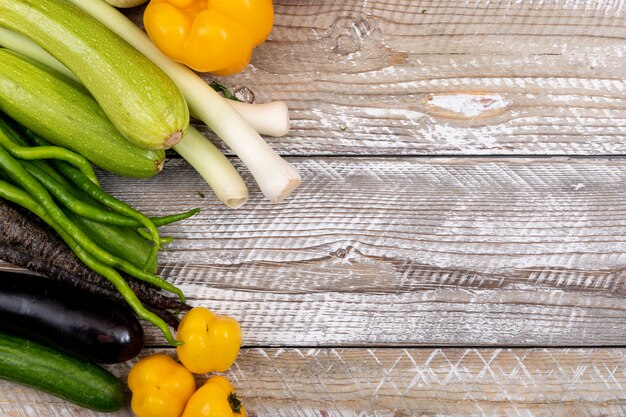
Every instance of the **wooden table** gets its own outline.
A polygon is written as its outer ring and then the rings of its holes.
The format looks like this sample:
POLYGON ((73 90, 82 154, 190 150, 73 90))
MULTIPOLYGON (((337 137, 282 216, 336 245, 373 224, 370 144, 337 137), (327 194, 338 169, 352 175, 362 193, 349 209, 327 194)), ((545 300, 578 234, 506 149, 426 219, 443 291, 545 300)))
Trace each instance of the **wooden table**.
MULTIPOLYGON (((162 275, 183 289, 192 302, 238 318, 243 328, 245 348, 228 374, 252 416, 626 416, 626 172, 626 5, 620 0, 314 1, 277 0, 275 27, 270 40, 256 50, 252 65, 245 73, 219 80, 241 95, 259 102, 284 99, 291 107, 292 133, 267 140, 300 169, 304 183, 284 204, 268 204, 239 163, 252 192, 248 204, 237 211, 227 209, 212 196, 199 176, 182 160, 170 157, 162 174, 146 182, 102 176, 105 188, 151 215, 201 206, 199 216, 163 230, 177 239, 160 258, 162 275)), ((0 382, 0 415, 13 417, 92 416, 96 414, 10 383, 0 382)), ((145 353, 173 352, 152 328, 145 353)), ((123 381, 132 362, 111 368, 123 381)), ((132 416, 129 408, 111 416, 132 416)))

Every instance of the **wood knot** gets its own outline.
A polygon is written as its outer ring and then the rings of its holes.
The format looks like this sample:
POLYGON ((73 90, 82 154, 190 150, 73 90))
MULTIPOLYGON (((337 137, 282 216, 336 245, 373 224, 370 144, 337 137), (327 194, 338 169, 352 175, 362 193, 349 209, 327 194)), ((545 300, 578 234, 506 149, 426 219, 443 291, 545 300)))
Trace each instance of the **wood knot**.
POLYGON ((241 87, 234 92, 235 97, 243 102, 249 103, 253 103, 255 99, 255 96, 253 92, 249 88, 245 87, 241 87))
POLYGON ((346 258, 348 254, 349 254, 353 247, 349 246, 345 248, 340 248, 336 250, 331 252, 330 255, 335 258, 342 259, 346 258))
POLYGON ((375 22, 370 19, 366 19, 362 17, 359 17, 354 20, 348 20, 341 25, 336 23, 339 26, 343 26, 342 33, 337 36, 336 40, 336 44, 333 51, 339 55, 348 55, 360 51, 365 40, 371 36, 375 28, 375 22))
POLYGON ((336 44, 334 50, 337 54, 342 55, 348 55, 355 52, 359 51, 361 47, 360 42, 357 38, 348 34, 342 34, 337 37, 336 44))
POLYGON ((425 106, 429 114, 438 117, 462 119, 473 119, 491 117, 505 112, 511 103, 507 100, 498 94, 491 93, 471 92, 458 92, 456 93, 447 93, 435 95, 431 95, 427 97, 425 106))

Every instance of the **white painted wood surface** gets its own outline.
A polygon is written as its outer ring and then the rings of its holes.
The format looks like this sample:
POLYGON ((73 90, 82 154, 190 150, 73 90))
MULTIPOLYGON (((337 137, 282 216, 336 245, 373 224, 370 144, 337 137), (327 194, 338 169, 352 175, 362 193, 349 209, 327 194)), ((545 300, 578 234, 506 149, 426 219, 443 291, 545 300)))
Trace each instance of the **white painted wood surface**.
POLYGON ((364 158, 290 158, 303 176, 303 185, 287 203, 271 206, 253 187, 249 204, 236 211, 228 210, 211 198, 198 198, 198 191, 207 192, 200 177, 179 160, 168 162, 162 175, 145 182, 103 179, 106 189, 151 215, 200 206, 202 211, 194 218, 162 230, 176 239, 161 258, 162 274, 181 287, 193 302, 234 314, 242 321, 248 345, 386 345, 390 344, 463 345, 624 345, 626 320, 624 297, 626 236, 626 162, 590 159, 364 158))
POLYGON ((357 0, 325 1, 276 1, 276 25, 269 42, 257 50, 251 70, 223 81, 235 90, 242 89, 242 98, 254 96, 258 102, 279 99, 288 101, 292 110, 292 133, 287 137, 269 140, 283 153, 292 155, 313 154, 387 155, 478 154, 556 155, 623 154, 626 129, 626 72, 623 65, 626 54, 626 6, 619 0, 448 0, 414 1, 357 0), (477 93, 483 99, 459 106, 459 97, 477 93))
MULTIPOLYGON (((588 417, 625 415, 626 407, 623 388, 626 384, 626 360, 623 349, 308 349, 278 349, 256 348, 243 350, 237 363, 226 375, 232 382, 251 416, 317 417, 332 416, 568 416, 588 417)), ((48 417, 52 415, 64 417, 92 417, 110 415, 93 412, 69 405, 49 395, 34 396, 31 390, 0 381, 0 410, 10 410, 2 415, 9 417, 48 417), (25 404, 19 409, 13 406, 15 400, 25 404)), ((112 370, 122 378, 128 373, 128 366, 117 366, 112 370)), ((132 417, 132 412, 126 410, 113 414, 117 417, 132 417)))
MULTIPOLYGON (((252 416, 615 416, 626 415, 625 307, 626 259, 626 161, 623 157, 626 138, 626 5, 620 0, 489 0, 395 1, 385 0, 313 1, 276 0, 276 23, 270 40, 257 49, 247 72, 219 80, 243 99, 257 101, 286 100, 291 110, 292 130, 288 136, 267 140, 301 170, 305 184, 280 206, 267 203, 239 164, 252 192, 247 206, 234 212, 217 203, 201 180, 184 162, 170 157, 162 174, 146 182, 103 176, 104 187, 149 214, 164 214, 200 205, 202 212, 195 218, 163 229, 176 240, 160 258, 162 275, 183 288, 195 305, 205 305, 241 320, 246 347, 228 374, 252 416)), ((100 415, 17 385, 0 381, 0 415, 9 417, 90 416, 100 415)), ((173 354, 156 331, 148 330, 146 354, 158 351, 173 354)), ((111 368, 123 381, 132 362, 111 368)), ((111 417, 131 417, 128 407, 111 417)), ((140 8, 129 14, 138 21, 140 8)))

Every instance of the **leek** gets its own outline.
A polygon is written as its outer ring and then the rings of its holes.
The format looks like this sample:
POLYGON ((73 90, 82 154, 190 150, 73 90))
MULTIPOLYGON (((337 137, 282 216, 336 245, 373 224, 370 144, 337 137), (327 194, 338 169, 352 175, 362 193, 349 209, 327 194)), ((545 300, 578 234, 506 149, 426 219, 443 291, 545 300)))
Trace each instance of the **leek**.
MULTIPOLYGON (((288 109, 286 103, 282 101, 275 101, 266 103, 254 104, 225 99, 224 100, 235 109, 245 121, 251 125, 259 134, 277 137, 286 135, 289 131, 290 122, 288 109)), ((78 80, 72 72, 35 42, 21 34, 5 28, 0 27, 0 45, 12 50, 41 63, 73 79, 78 80)))
POLYGON ((231 208, 239 208, 248 200, 248 191, 246 186, 239 174, 230 162, 208 139, 192 126, 189 126, 188 130, 183 138, 173 149, 190 164, 205 180, 212 189, 218 198, 227 206, 231 208))
POLYGON ((249 170, 265 196, 272 202, 279 202, 288 196, 301 182, 301 177, 294 167, 282 158, 264 141, 256 130, 248 124, 234 108, 230 105, 202 79, 190 69, 169 59, 151 42, 147 35, 125 16, 103 0, 68 0, 108 27, 151 60, 165 72, 178 87, 186 99, 191 113, 206 123, 209 128, 231 148, 249 170))
MULTIPOLYGON (((180 142, 173 147, 174 151, 180 154, 205 180, 219 199, 227 206, 231 208, 239 208, 248 200, 248 190, 242 178, 230 162, 219 150, 215 145, 194 128, 190 126, 187 133, 180 142)), ((71 71, 37 44, 28 38, 7 29, 0 27, 0 45, 42 64, 74 80, 79 81, 71 71)))

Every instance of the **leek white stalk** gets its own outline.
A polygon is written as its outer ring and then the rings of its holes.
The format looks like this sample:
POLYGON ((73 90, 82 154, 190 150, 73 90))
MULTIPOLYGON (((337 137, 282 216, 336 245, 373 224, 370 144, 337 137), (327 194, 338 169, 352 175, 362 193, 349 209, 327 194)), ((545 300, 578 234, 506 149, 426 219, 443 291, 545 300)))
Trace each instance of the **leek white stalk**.
MULTIPOLYGON (((248 200, 248 191, 244 181, 228 159, 221 153, 219 149, 191 125, 182 140, 173 147, 205 180, 220 200, 227 206, 231 208, 239 208, 248 200)), ((22 35, 0 27, 0 45, 21 54, 50 68, 76 81, 80 82, 71 71, 37 44, 22 35)))
POLYGON ((188 68, 173 61, 162 53, 137 26, 117 10, 103 0, 68 0, 82 9, 104 24, 151 60, 165 72, 178 87, 186 99, 191 112, 205 123, 234 151, 250 171, 265 196, 272 202, 279 202, 288 196, 301 182, 301 177, 294 167, 279 156, 243 118, 231 106, 226 104, 221 96, 196 74, 188 68))
POLYGON ((248 200, 248 190, 242 178, 227 158, 222 153, 219 149, 197 130, 190 125, 183 139, 173 149, 184 158, 205 180, 212 189, 218 198, 227 206, 231 208, 239 208, 248 200))
POLYGON ((276 137, 280 137, 285 135, 289 132, 290 126, 289 112, 286 103, 282 101, 276 101, 258 104, 253 104, 228 100, 228 102, 237 112, 247 122, 260 134, 276 137))
MULTIPOLYGON (((284 136, 289 132, 290 126, 289 112, 286 103, 282 101, 277 101, 258 104, 253 104, 226 99, 223 100, 233 107, 259 134, 277 137, 284 136)), ((44 49, 36 43, 23 35, 2 27, 0 27, 0 45, 17 52, 36 61, 43 63, 49 67, 65 75, 78 81, 72 72, 44 49)))

